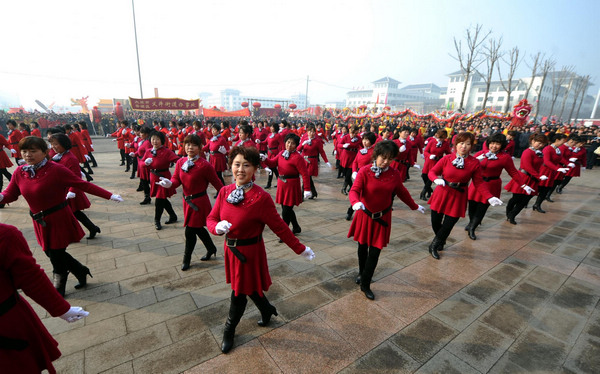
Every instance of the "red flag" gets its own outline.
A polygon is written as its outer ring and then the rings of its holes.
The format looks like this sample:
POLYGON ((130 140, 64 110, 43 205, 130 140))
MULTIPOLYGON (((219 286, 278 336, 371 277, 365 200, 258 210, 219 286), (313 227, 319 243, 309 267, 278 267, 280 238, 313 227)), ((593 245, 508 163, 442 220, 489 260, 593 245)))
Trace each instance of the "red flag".
POLYGON ((378 92, 377 101, 376 99, 376 104, 379 104, 379 94, 378 92))
POLYGON ((384 105, 387 105, 387 101, 388 97, 386 92, 386 95, 384 105))

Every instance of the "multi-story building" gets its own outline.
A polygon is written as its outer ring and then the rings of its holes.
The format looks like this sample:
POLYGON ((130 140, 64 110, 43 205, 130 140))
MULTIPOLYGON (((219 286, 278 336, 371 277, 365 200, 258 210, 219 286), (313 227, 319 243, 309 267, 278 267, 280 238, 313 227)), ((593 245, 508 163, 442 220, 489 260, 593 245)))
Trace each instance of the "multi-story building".
POLYGON ((199 96, 201 100, 201 105, 206 108, 210 108, 214 106, 218 108, 223 108, 228 111, 240 110, 242 108, 241 104, 246 101, 251 107, 254 102, 259 102, 262 108, 272 108, 277 104, 281 105, 282 108, 288 108, 289 104, 293 103, 296 104, 298 109, 304 109, 307 105, 306 95, 294 95, 288 98, 280 98, 260 96, 244 95, 241 95, 240 90, 230 89, 221 90, 216 96, 209 92, 201 92, 199 96))

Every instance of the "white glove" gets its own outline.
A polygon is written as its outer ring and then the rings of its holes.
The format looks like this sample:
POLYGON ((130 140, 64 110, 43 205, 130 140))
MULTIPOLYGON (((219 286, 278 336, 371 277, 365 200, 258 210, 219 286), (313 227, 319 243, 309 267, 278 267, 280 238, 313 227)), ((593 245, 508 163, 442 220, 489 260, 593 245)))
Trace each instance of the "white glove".
POLYGON ((70 307, 70 309, 64 314, 59 317, 61 318, 69 323, 74 322, 88 316, 89 314, 90 313, 82 309, 84 308, 78 307, 70 307))
POLYGON ((337 155, 337 150, 334 150, 334 155, 337 155))
POLYGON ((510 157, 514 160, 517 159, 513 156, 510 157))
POLYGON ((117 139, 112 139, 113 142, 117 142, 117 139))
POLYGON ((260 160, 263 161, 264 161, 268 158, 267 155, 261 153, 260 155, 259 153, 260 160))
POLYGON ((476 157, 476 158, 481 161, 482 160, 486 158, 485 155, 486 154, 482 154, 476 157))
POLYGON ((119 195, 113 194, 112 196, 111 194, 110 200, 117 202, 122 202, 124 201, 122 197, 119 195))
POLYGON ((354 180, 355 180, 357 176, 357 172, 353 172, 351 176, 353 181, 354 180))
POLYGON ((300 254, 308 260, 311 261, 315 258, 315 254, 310 247, 306 247, 304 251, 300 254))
POLYGON ((343 146, 343 148, 348 148, 350 144, 351 143, 345 143, 343 146))
POLYGON ((567 174, 566 173, 568 172, 569 168, 558 168, 557 171, 563 173, 567 174))
POLYGON ((432 160, 436 158, 436 156, 434 155, 430 155, 429 158, 430 159, 432 160))
POLYGON ((228 233, 232 225, 232 224, 225 220, 218 222, 216 226, 215 227, 215 232, 220 235, 228 233))
POLYGON ((586 167, 581 167, 581 170, 586 170, 586 167))
POLYGON ((106 134, 107 139, 108 138, 111 137, 111 134, 106 134))
POLYGON ((256 139, 255 142, 257 144, 259 144, 261 142, 260 139, 256 139))
POLYGON ((523 188, 527 194, 528 195, 532 195, 530 194, 536 191, 534 189, 530 187, 525 184, 521 186, 522 190, 523 188))
POLYGON ((415 164, 412 166, 418 169, 421 169, 421 166, 417 164, 415 164))
POLYGON ((418 209, 417 210, 423 214, 425 213, 426 208, 420 205, 418 205, 418 209))
POLYGON ((124 146, 128 148, 130 147, 130 143, 125 143, 124 146))
POLYGON ((232 141, 233 139, 233 137, 229 137, 228 140, 228 141, 232 141))
POLYGON ((272 171, 269 167, 265 167, 264 170, 269 174, 267 175, 272 175, 273 172, 272 171))
POLYGON ((312 195, 311 191, 304 191, 303 193, 304 199, 308 199, 308 198, 312 197, 312 195))
POLYGON ((399 148, 399 152, 404 152, 406 151, 406 147, 407 146, 403 145, 399 148))
POLYGON ((569 161, 571 162, 575 162, 579 159, 575 157, 571 158, 569 158, 569 161))
POLYGON ((434 183, 439 186, 445 186, 445 182, 442 178, 438 178, 434 180, 434 183))
POLYGON ((135 155, 135 153, 134 152, 130 152, 129 155, 130 157, 134 157, 135 155))
POLYGON ((24 159, 19 159, 17 162, 18 165, 21 166, 19 165, 24 165, 26 163, 24 159))
POLYGON ((160 187, 169 188, 172 186, 172 182, 167 178, 163 177, 160 177, 160 181, 158 182, 156 182, 156 184, 162 186, 160 187))
POLYGON ((326 164, 328 168, 332 168, 331 163, 330 162, 326 162, 326 164))
POLYGON ((85 172, 84 174, 81 170, 80 174, 82 179, 86 179, 86 177, 85 172))
POLYGON ((86 160, 87 161, 91 161, 91 160, 90 156, 86 154, 85 156, 84 154, 84 156, 86 160))
POLYGON ((223 154, 226 154, 227 152, 226 148, 224 146, 220 146, 218 149, 218 153, 219 152, 223 154))
POLYGON ((546 180, 549 178, 545 175, 543 175, 538 179, 542 180, 546 180))
POLYGON ((72 199, 76 197, 76 194, 72 192, 68 192, 66 195, 66 199, 72 199))
POLYGON ((572 162, 570 162, 567 166, 570 168, 574 168, 576 165, 572 162))
POLYGON ((362 202, 358 202, 351 206, 354 211, 362 210, 366 209, 365 208, 364 204, 362 202))
POLYGON ((93 152, 94 148, 92 144, 90 144, 90 147, 93 152))
POLYGON ((150 157, 148 158, 144 161, 145 165, 149 166, 153 162, 153 158, 150 157))
POLYGON ((307 140, 306 140, 302 143, 302 146, 306 145, 310 142, 307 140))
POLYGON ((205 152, 204 154, 206 159, 208 160, 210 156, 210 153, 209 152, 205 152))
POLYGON ((489 199, 488 198, 488 203, 489 202, 491 206, 499 206, 503 204, 503 203, 499 198, 493 197, 489 199))
POLYGON ((419 156, 423 159, 425 159, 425 158, 424 154, 422 154, 419 156))
POLYGON ((10 150, 12 154, 16 154, 17 153, 15 149, 12 149, 10 150))

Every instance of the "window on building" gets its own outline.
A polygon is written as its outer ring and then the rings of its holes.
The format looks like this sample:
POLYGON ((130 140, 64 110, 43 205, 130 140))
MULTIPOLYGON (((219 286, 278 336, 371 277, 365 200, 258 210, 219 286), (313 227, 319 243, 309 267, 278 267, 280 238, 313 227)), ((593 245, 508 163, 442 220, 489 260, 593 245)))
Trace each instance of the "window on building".
POLYGON ((486 87, 480 87, 479 89, 478 87, 478 92, 482 93, 480 92, 486 92, 486 87))
POLYGON ((483 102, 483 97, 478 97, 477 100, 477 102, 483 102))
POLYGON ((498 102, 503 101, 504 101, 505 97, 501 96, 500 98, 499 96, 497 101, 500 101, 498 102))

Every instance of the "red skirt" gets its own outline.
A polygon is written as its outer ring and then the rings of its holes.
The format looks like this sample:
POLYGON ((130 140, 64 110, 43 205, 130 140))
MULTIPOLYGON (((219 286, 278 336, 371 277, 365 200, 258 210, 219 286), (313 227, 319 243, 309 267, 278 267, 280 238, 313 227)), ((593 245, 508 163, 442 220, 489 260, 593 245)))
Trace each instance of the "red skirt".
POLYGON ((78 211, 84 210, 90 207, 92 205, 91 204, 86 195, 83 191, 79 190, 75 191, 76 196, 72 199, 68 199, 68 202, 69 206, 73 212, 78 211))
POLYGON ((5 149, 0 149, 0 168, 9 168, 13 166, 13 164, 10 160, 10 159, 4 150, 5 149))
POLYGON ((269 272, 264 241, 261 239, 259 243, 253 245, 236 247, 237 250, 245 256, 247 261, 242 264, 237 257, 232 253, 226 243, 224 245, 224 258, 225 264, 226 282, 229 283, 236 296, 241 294, 248 295, 252 295, 255 291, 262 297, 264 291, 268 291, 272 283, 269 272))
POLYGON ((391 211, 387 212, 381 219, 389 224, 387 227, 370 218, 363 210, 359 210, 355 214, 350 227, 347 238, 353 237, 354 241, 381 249, 387 246, 389 242, 391 231, 391 219, 392 215, 391 211))
POLYGON ((467 187, 462 187, 464 192, 462 192, 447 186, 436 186, 434 190, 433 194, 428 202, 430 205, 431 210, 453 217, 465 217, 465 214, 467 206, 467 187))
POLYGON ((219 152, 210 155, 209 160, 211 164, 215 169, 215 171, 220 172, 227 170, 228 167, 227 162, 226 156, 219 152))
POLYGON ((286 182, 278 178, 276 196, 276 203, 281 204, 287 206, 298 206, 303 200, 303 196, 301 186, 300 177, 296 178, 286 179, 286 182))
MULTIPOLYGON (((468 200, 470 200, 486 204, 488 204, 488 200, 481 194, 479 189, 475 187, 473 183, 470 183, 468 190, 468 200)), ((502 187, 502 183, 501 179, 496 179, 488 181, 483 181, 490 192, 494 197, 500 197, 502 187)))
MULTIPOLYGON (((155 184, 160 181, 160 177, 153 173, 150 173, 150 179, 151 197, 153 197, 165 199, 170 197, 176 193, 176 188, 170 187, 172 188, 165 188, 155 184)), ((163 177, 169 179, 172 177, 170 171, 165 171, 159 173, 163 177)))

